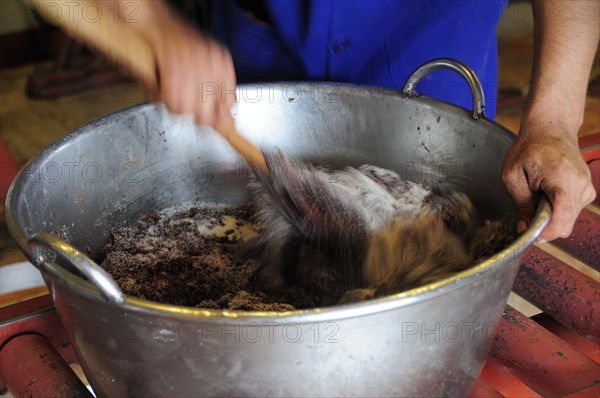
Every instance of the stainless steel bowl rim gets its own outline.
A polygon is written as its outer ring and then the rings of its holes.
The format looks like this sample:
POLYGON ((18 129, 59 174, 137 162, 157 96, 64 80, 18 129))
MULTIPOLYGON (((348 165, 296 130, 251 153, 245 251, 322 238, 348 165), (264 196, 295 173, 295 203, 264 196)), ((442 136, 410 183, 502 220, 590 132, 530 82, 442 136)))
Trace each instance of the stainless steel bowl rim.
MULTIPOLYGON (((536 213, 526 231, 521 234, 507 247, 495 255, 452 277, 417 288, 381 298, 368 300, 358 303, 329 307, 280 312, 212 310, 164 304, 125 295, 124 302, 118 305, 125 310, 169 317, 196 319, 210 318, 224 322, 278 321, 292 323, 304 323, 345 319, 383 312, 421 302, 445 294, 477 279, 496 268, 502 266, 500 259, 511 256, 517 256, 537 239, 550 220, 552 210, 549 201, 542 194, 537 207, 536 213)), ((20 176, 36 162, 59 150, 76 136, 90 132, 91 127, 103 126, 114 114, 125 115, 130 112, 137 112, 141 108, 152 104, 138 105, 106 115, 76 130, 49 146, 25 165, 15 177, 15 181, 21 181, 20 176)), ((83 294, 97 301, 106 301, 95 286, 86 280, 69 272, 58 265, 50 263, 46 265, 61 279, 56 282, 66 284, 77 289, 83 294)), ((23 253, 28 253, 27 241, 18 226, 12 203, 17 199, 20 187, 16 182, 10 187, 6 203, 6 223, 15 241, 23 253)), ((375 90, 380 94, 407 97, 405 92, 382 88, 376 88, 369 86, 351 85, 363 89, 367 93, 371 90, 375 90)), ((341 86, 349 85, 344 83, 316 82, 305 83, 289 82, 297 86, 313 87, 326 85, 341 86)), ((433 102, 458 109, 464 109, 451 104, 423 96, 411 98, 411 101, 433 102)), ((514 134, 502 126, 486 118, 480 118, 478 122, 491 124, 509 134, 514 134)), ((240 85, 240 90, 245 87, 254 85, 240 85)), ((286 84, 284 81, 276 84, 286 84)))

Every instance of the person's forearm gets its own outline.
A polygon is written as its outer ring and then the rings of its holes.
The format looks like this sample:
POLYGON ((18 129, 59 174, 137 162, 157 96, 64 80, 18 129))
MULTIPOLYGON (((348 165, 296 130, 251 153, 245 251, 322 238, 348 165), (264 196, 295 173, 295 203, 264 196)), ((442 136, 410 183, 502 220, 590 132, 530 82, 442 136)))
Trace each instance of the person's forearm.
POLYGON ((533 7, 535 26, 535 43, 534 62, 529 99, 526 107, 523 123, 526 130, 531 127, 526 124, 545 122, 561 130, 575 135, 582 122, 589 75, 600 35, 600 5, 598 1, 570 0, 533 0, 533 7))
POLYGON ((589 76, 600 33, 600 13, 598 1, 572 0, 534 0, 533 5, 535 29, 534 38, 535 42, 534 63, 530 91, 517 140, 507 153, 504 160, 502 177, 517 209, 517 229, 520 233, 530 224, 536 207, 533 192, 543 192, 552 205, 552 215, 550 221, 538 239, 541 242, 569 236, 580 210, 592 201, 596 194, 590 178, 590 170, 580 154, 577 141, 577 134, 582 122, 589 76))

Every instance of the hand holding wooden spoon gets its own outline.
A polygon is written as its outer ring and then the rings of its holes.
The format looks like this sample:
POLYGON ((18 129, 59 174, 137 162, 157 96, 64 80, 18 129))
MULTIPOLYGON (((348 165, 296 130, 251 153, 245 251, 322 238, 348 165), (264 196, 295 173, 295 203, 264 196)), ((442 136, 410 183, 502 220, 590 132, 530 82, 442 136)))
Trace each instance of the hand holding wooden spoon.
POLYGON ((86 0, 78 2, 79 7, 73 7, 72 3, 57 2, 49 0, 37 0, 31 3, 45 19, 60 26, 69 34, 96 48, 127 70, 147 87, 154 97, 163 101, 173 113, 193 113, 197 123, 212 126, 224 136, 241 156, 264 172, 269 173, 262 151, 236 132, 231 114, 231 108, 235 101, 236 78, 230 54, 226 49, 212 39, 201 34, 186 23, 161 1, 110 2, 86 0), (114 9, 115 4, 121 6, 134 4, 139 12, 131 18, 125 18, 125 13, 118 8, 114 9), (96 9, 94 19, 87 18, 81 11, 87 7, 96 9))

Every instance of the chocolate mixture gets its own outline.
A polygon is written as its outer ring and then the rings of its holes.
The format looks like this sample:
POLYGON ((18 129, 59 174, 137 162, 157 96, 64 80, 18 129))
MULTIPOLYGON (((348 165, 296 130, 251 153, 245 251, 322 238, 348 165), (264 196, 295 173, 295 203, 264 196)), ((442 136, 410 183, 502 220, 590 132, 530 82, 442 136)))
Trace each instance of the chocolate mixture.
MULTIPOLYGON (((249 187, 254 197, 254 204, 233 208, 209 205, 167 210, 143 217, 135 226, 113 231, 113 241, 106 249, 106 258, 101 264, 113 277, 126 294, 163 303, 212 309, 279 311, 327 306, 389 295, 447 278, 498 252, 513 239, 506 222, 481 220, 467 195, 454 191, 441 191, 426 185, 403 180, 396 172, 369 165, 332 171, 301 163, 293 179, 274 171, 250 183, 249 187)), ((281 152, 271 154, 281 165, 289 162, 281 152)))
MULTIPOLYGON (((142 217, 134 226, 121 228, 113 232, 113 242, 105 248, 106 256, 101 264, 114 278, 125 294, 162 303, 211 309, 270 311, 283 311, 353 302, 401 291, 435 279, 440 279, 466 268, 464 261, 459 268, 446 269, 441 272, 430 268, 423 271, 424 281, 417 280, 413 285, 349 287, 345 284, 339 272, 323 254, 316 250, 303 250, 299 253, 292 253, 295 261, 303 261, 310 266, 310 272, 304 274, 302 280, 282 286, 273 287, 263 281, 273 279, 274 270, 261 264, 255 242, 261 240, 264 228, 256 222, 254 206, 249 205, 238 207, 195 206, 184 209, 172 209, 142 217)), ((507 242, 508 233, 501 228, 500 222, 492 222, 493 229, 489 221, 481 225, 481 230, 491 242, 479 250, 489 252, 490 246, 496 249, 507 242)), ((427 231, 431 227, 425 226, 421 231, 427 231)))
POLYGON ((260 291, 253 291, 252 286, 253 279, 259 267, 258 261, 253 259, 242 260, 235 254, 242 239, 258 232, 258 228, 250 223, 253 208, 245 206, 236 208, 196 207, 143 216, 133 227, 121 228, 113 232, 113 242, 105 248, 107 254, 101 266, 110 273, 124 292, 129 295, 168 304, 217 309, 277 311, 294 310, 292 305, 278 302, 260 291))

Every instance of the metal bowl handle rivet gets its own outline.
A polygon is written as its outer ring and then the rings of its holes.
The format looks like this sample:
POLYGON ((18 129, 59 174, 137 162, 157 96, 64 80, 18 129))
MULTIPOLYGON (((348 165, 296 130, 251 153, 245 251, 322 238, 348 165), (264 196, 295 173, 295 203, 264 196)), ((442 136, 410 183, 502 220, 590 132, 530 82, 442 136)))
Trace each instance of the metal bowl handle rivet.
POLYGON ((444 69, 450 69, 460 74, 467 82, 471 91, 473 99, 473 111, 472 115, 474 119, 485 117, 485 108, 484 93, 480 82, 477 76, 471 68, 459 61, 452 59, 447 59, 443 58, 433 60, 421 66, 410 75, 406 82, 402 91, 406 96, 413 96, 417 95, 415 88, 416 84, 426 75, 437 70, 444 69))
POLYGON ((119 304, 124 300, 122 291, 117 284, 108 273, 87 256, 68 243, 48 232, 41 232, 34 235, 28 242, 28 248, 32 258, 40 269, 48 261, 47 257, 40 251, 40 247, 52 251, 71 264, 86 276, 88 280, 98 288, 102 294, 108 301, 119 304))

